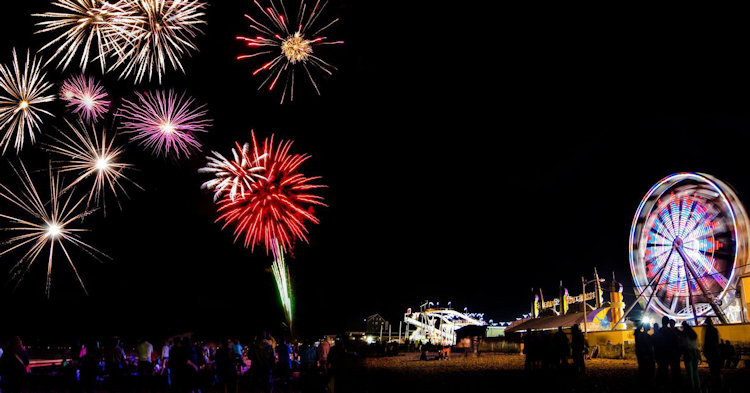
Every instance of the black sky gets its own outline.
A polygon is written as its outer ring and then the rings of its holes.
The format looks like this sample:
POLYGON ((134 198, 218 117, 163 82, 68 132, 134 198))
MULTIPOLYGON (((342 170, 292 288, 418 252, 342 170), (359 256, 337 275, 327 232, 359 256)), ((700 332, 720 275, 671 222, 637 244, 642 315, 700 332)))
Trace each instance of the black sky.
MULTIPOLYGON (((485 313, 496 320, 511 320, 526 311, 531 286, 554 292, 560 279, 577 294, 581 275, 591 276, 595 265, 606 278, 614 271, 632 294, 627 255, 629 227, 638 202, 655 181, 676 171, 705 171, 733 185, 745 202, 750 194, 750 180, 746 179, 749 101, 748 24, 733 10, 620 8, 580 9, 542 7, 490 9, 478 4, 428 5, 334 0, 327 15, 343 19, 329 35, 347 42, 325 54, 340 70, 322 84, 319 98, 302 82, 295 103, 278 105, 278 96, 256 91, 258 80, 251 77, 252 63, 234 61, 242 47, 233 37, 249 31, 241 14, 252 11, 251 1, 212 1, 204 36, 198 40, 200 51, 184 63, 188 75, 171 72, 164 85, 187 90, 208 105, 216 126, 202 138, 206 150, 228 151, 235 140, 246 141, 252 128, 260 135, 295 139, 295 151, 313 154, 303 168, 308 174, 323 176, 328 208, 316 209, 322 224, 310 227, 310 244, 298 244, 291 262, 299 327, 302 334, 319 334, 353 328, 362 317, 378 311, 395 321, 404 310, 428 298, 485 313)), ((153 158, 132 145, 127 152, 140 170, 134 177, 147 191, 133 191, 121 210, 109 208, 106 217, 91 218, 90 241, 115 259, 105 264, 77 258, 91 296, 83 296, 69 268, 56 264, 51 300, 43 298, 44 268, 38 265, 18 290, 5 283, 0 290, 3 330, 42 335, 56 332, 110 334, 168 334, 180 331, 245 334, 262 327, 277 328, 282 317, 268 265, 271 257, 232 244, 232 235, 213 223, 215 212, 210 196, 200 190, 202 155, 177 162, 153 158)), ((0 59, 8 63, 12 47, 38 49, 49 36, 34 36, 32 13, 49 10, 48 0, 4 5, 0 59)), ((132 97, 132 84, 108 73, 103 83, 118 99, 132 97)), ((48 159, 34 147, 28 147, 19 155, 31 169, 45 169, 48 159)), ((69 74, 50 69, 50 79, 59 81, 69 74)), ((1 256, 2 273, 13 263, 13 258, 1 256)), ((2 165, 2 182, 11 182, 7 163, 2 165)), ((45 122, 46 134, 64 118, 45 122)))

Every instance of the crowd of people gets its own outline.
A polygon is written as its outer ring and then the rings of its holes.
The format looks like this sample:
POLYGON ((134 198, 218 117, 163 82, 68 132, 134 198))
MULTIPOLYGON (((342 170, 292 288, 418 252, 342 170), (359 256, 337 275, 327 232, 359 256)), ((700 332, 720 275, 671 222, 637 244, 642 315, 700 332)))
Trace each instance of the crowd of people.
POLYGON ((588 352, 588 345, 578 325, 573 325, 570 339, 560 326, 554 334, 548 331, 530 331, 523 336, 523 352, 525 355, 525 368, 530 371, 534 370, 551 369, 568 369, 571 365, 569 359, 572 359, 572 365, 575 371, 581 374, 585 373, 585 357, 588 352))
POLYGON ((705 321, 702 349, 699 345, 697 333, 687 321, 683 321, 679 329, 676 322, 665 316, 662 320, 662 324, 654 323, 652 327, 642 324, 635 329, 636 355, 638 362, 640 380, 643 386, 669 386, 680 389, 683 385, 681 362, 682 360, 687 378, 687 387, 689 391, 697 392, 701 390, 701 381, 698 371, 698 365, 704 357, 708 365, 710 377, 708 383, 711 388, 715 389, 721 386, 721 369, 726 367, 733 368, 737 366, 739 358, 731 342, 720 339, 718 331, 710 318, 705 321))
MULTIPOLYGON (((74 343, 60 369, 65 375, 71 391, 90 392, 105 389, 110 392, 131 391, 165 391, 199 393, 217 391, 227 393, 239 391, 240 383, 252 392, 289 391, 293 373, 298 376, 297 381, 304 391, 336 391, 336 376, 352 353, 346 351, 346 341, 330 342, 326 340, 289 342, 284 337, 277 340, 264 332, 245 346, 237 339, 227 339, 216 342, 193 340, 190 336, 175 337, 167 340, 157 349, 148 340, 139 339, 127 347, 117 336, 103 343, 98 340, 74 343)), ((3 346, 0 355, 0 392, 14 393, 22 390, 30 370, 28 354, 20 338, 14 337, 3 346)))

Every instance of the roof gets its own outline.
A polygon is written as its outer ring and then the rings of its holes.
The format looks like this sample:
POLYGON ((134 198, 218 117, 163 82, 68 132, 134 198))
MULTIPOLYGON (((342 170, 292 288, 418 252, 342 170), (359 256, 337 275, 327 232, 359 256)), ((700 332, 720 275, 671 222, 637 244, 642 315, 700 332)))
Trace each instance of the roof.
MULTIPOLYGON (((576 313, 571 313, 559 316, 552 316, 522 320, 512 324, 505 331, 506 333, 521 332, 526 331, 531 329, 535 330, 554 329, 560 326, 564 328, 568 328, 576 324, 579 324, 583 322, 583 312, 576 313)), ((610 307, 604 307, 589 311, 586 318, 589 323, 593 322, 597 314, 601 311, 610 307)))

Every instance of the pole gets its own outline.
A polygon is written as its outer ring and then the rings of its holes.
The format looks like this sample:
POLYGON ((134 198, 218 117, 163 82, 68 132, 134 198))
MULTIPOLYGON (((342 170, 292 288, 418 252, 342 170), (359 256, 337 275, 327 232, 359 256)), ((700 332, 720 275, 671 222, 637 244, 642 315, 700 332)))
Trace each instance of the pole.
POLYGON ((402 321, 399 321, 399 343, 403 342, 402 341, 402 321))
POLYGON ((585 288, 586 284, 585 279, 582 275, 582 290, 583 310, 583 314, 584 332, 584 336, 587 337, 587 310, 586 293, 585 288))
POLYGON ((382 342, 383 336, 383 322, 381 322, 380 327, 379 343, 380 342, 382 342))
MULTIPOLYGON (((638 302, 645 292, 647 288, 650 288, 653 283, 657 281, 657 287, 653 289, 651 294, 644 309, 647 310, 654 295, 658 287, 658 283, 660 279, 665 271, 664 266, 659 272, 643 289, 627 310, 615 324, 614 326, 618 326, 625 317, 629 314, 638 302)), ((667 260, 668 262, 671 255, 671 250, 667 260)), ((614 327, 611 329, 614 330, 614 327)), ((665 265, 666 268, 666 262, 665 265)))
POLYGON ((687 269, 693 277, 701 290, 704 296, 709 300, 709 304, 713 310, 715 314, 723 324, 728 324, 728 321, 722 310, 715 304, 715 300, 712 295, 708 292, 703 284, 699 279, 694 271, 692 266, 691 261, 684 253, 682 249, 682 242, 678 243, 676 242, 674 246, 678 252, 684 263, 683 264, 687 269))
POLYGON ((595 303, 597 309, 602 306, 602 300, 599 296, 599 292, 600 294, 602 290, 601 282, 599 280, 599 274, 596 270, 596 268, 594 268, 594 279, 596 279, 594 286, 594 305, 595 303))
POLYGON ((388 335, 389 333, 389 341, 388 339, 389 343, 392 339, 392 327, 389 323, 388 335))

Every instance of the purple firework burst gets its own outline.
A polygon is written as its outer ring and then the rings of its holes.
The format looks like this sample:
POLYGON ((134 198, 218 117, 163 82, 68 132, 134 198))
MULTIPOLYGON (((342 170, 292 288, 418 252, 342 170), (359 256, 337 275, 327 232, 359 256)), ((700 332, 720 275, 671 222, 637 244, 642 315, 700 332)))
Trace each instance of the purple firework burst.
POLYGON ((137 99, 133 101, 124 100, 123 106, 118 115, 123 119, 120 125, 120 131, 124 134, 133 134, 130 140, 137 143, 142 147, 158 156, 162 154, 166 156, 173 154, 178 158, 182 155, 188 157, 192 150, 201 150, 201 144, 194 135, 199 132, 207 132, 212 120, 206 117, 207 113, 206 105, 195 105, 195 99, 183 93, 179 94, 172 90, 159 90, 154 92, 136 93, 137 99))
POLYGON ((110 105, 107 92, 104 89, 91 75, 87 77, 84 73, 68 78, 62 85, 60 92, 60 98, 67 102, 66 106, 71 109, 74 114, 78 114, 81 119, 88 123, 96 123, 99 119, 104 117, 110 105))

